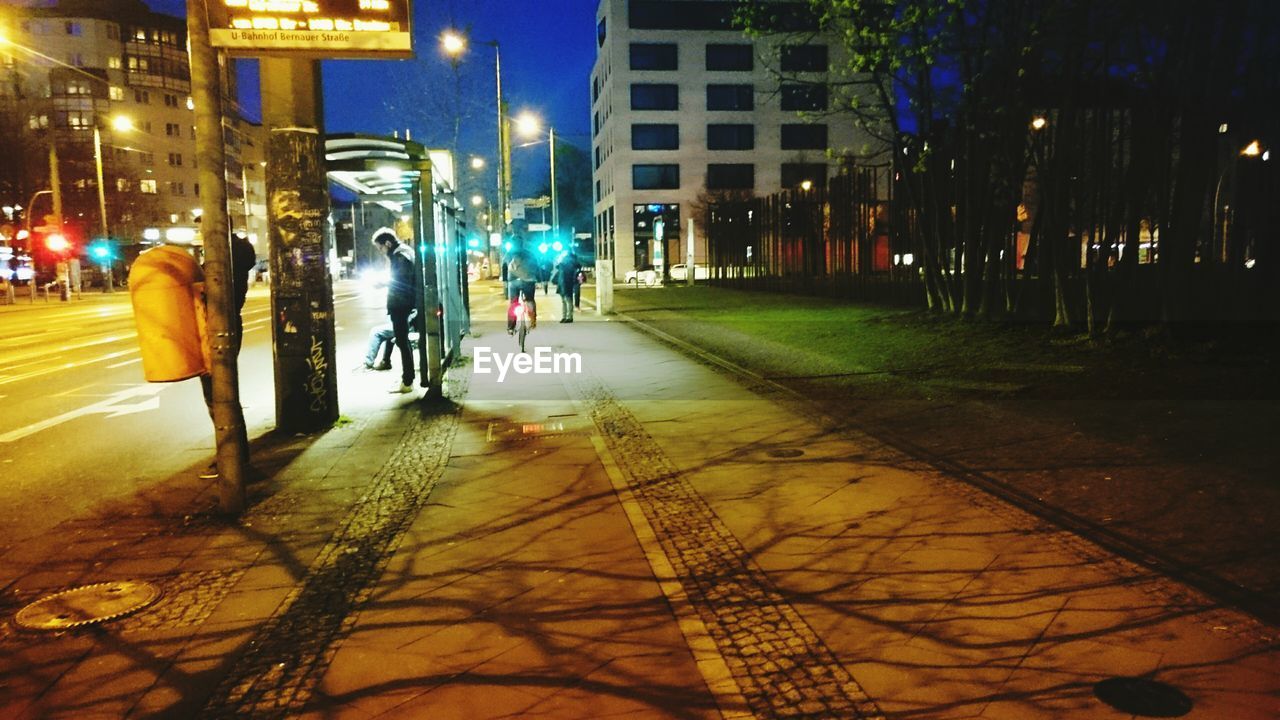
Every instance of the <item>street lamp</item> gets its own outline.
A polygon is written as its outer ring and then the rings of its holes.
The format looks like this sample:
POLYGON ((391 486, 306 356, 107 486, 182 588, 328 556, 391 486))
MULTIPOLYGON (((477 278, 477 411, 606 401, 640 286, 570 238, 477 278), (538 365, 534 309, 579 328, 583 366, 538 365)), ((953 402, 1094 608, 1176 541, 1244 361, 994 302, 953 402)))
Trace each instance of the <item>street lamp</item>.
POLYGON ((466 51, 466 37, 452 30, 447 30, 441 34, 440 40, 443 51, 450 56, 456 58, 466 51))
MULTIPOLYGON (((559 229, 559 219, 555 171, 555 133, 553 127, 548 127, 548 133, 550 168, 550 188, 552 211, 552 237, 558 237, 559 229)), ((539 119, 531 113, 526 111, 515 118, 516 127, 519 132, 526 137, 541 137, 541 124, 539 119)))
MULTIPOLYGON (((95 165, 100 216, 100 228, 104 243, 108 242, 109 232, 105 198, 105 191, 100 124, 95 120, 93 130, 95 165)), ((114 292, 113 273, 113 263, 108 250, 106 257, 101 258, 104 262, 104 292, 109 293, 114 292)), ((115 116, 111 121, 112 127, 117 131, 127 131, 133 128, 132 120, 124 116, 115 116)))
POLYGON ((484 158, 477 156, 470 158, 470 167, 474 170, 480 170, 484 168, 486 164, 484 158))
POLYGON ((1228 260, 1228 243, 1227 230, 1231 223, 1232 214, 1229 206, 1221 205, 1221 197, 1223 184, 1229 173, 1233 176, 1231 193, 1234 198, 1236 181, 1235 172, 1239 158, 1256 158, 1260 156, 1264 162, 1269 160, 1269 152, 1262 147, 1260 141, 1255 139, 1232 156, 1230 161, 1220 174, 1215 189, 1213 200, 1211 238, 1211 242, 1215 241, 1220 245, 1219 260, 1225 264, 1228 260))
MULTIPOLYGON (((510 153, 509 136, 506 124, 506 109, 502 95, 500 47, 496 40, 476 42, 493 47, 495 54, 495 78, 497 125, 497 182, 499 222, 499 230, 503 231, 509 221, 510 171, 510 153)), ((441 50, 456 63, 467 50, 468 38, 458 31, 450 29, 440 35, 441 50)), ((496 252, 491 248, 490 268, 496 267, 496 252)), ((477 166, 476 159, 472 159, 472 168, 479 169, 483 168, 483 159, 477 166)))

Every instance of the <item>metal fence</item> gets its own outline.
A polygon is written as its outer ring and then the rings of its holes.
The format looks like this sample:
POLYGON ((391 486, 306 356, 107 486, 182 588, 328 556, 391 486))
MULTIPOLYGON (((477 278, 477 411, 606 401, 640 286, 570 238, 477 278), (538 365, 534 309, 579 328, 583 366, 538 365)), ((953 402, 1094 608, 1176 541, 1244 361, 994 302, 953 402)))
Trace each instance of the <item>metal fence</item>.
POLYGON ((829 180, 826 185, 816 184, 807 189, 795 188, 765 197, 745 199, 728 199, 710 203, 707 211, 709 282, 717 286, 791 292, 901 303, 916 303, 923 299, 922 283, 911 265, 911 259, 893 251, 895 243, 890 231, 891 192, 884 167, 854 167, 829 180))

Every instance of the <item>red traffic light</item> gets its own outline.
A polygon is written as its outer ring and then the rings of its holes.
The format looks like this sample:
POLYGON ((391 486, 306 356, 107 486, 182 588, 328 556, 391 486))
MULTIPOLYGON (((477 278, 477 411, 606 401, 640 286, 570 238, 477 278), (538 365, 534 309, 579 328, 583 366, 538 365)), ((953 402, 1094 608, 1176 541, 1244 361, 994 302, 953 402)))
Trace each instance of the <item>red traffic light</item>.
POLYGON ((54 233, 45 237, 45 245, 47 249, 53 252, 60 253, 69 249, 70 245, 69 241, 61 234, 54 233))

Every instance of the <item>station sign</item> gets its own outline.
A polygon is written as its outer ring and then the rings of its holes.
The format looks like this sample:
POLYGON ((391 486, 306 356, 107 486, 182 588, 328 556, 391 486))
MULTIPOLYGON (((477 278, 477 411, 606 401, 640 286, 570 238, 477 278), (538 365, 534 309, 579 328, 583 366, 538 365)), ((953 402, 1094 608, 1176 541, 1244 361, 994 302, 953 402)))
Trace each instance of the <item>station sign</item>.
POLYGON ((364 58, 410 57, 412 53, 410 25, 412 0, 208 0, 209 23, 211 44, 235 55, 253 56, 274 55, 315 58, 364 58))

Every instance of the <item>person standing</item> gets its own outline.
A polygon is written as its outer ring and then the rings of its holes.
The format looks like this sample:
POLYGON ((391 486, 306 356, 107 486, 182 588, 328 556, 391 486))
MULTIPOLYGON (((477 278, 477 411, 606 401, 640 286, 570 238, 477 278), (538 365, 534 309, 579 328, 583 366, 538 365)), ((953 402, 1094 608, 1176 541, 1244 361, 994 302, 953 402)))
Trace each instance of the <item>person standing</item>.
MULTIPOLYGON (((250 282, 249 275, 256 263, 256 250, 245 234, 237 232, 231 235, 232 292, 232 299, 234 311, 232 315, 232 357, 237 359, 243 343, 243 322, 242 313, 246 300, 250 282)), ((235 411, 238 416, 237 427, 240 434, 240 446, 244 455, 242 462, 247 468, 249 463, 247 429, 241 405, 235 405, 235 411)), ((207 373, 200 376, 203 395, 211 418, 213 417, 213 385, 211 375, 207 373)), ((219 476, 216 462, 211 464, 199 475, 203 478, 208 479, 219 476)))
POLYGON ((574 301, 577 290, 578 280, 581 267, 574 252, 570 249, 560 260, 556 266, 554 272, 555 280, 560 296, 562 311, 561 323, 573 323, 574 301))
POLYGON ((413 251, 406 245, 400 242, 392 233, 384 232, 374 238, 374 243, 387 254, 390 265, 387 300, 387 312, 392 324, 395 345, 399 348, 402 368, 401 382, 389 391, 395 394, 412 393, 415 376, 409 333, 410 315, 415 307, 415 296, 413 279, 414 265, 413 251))

